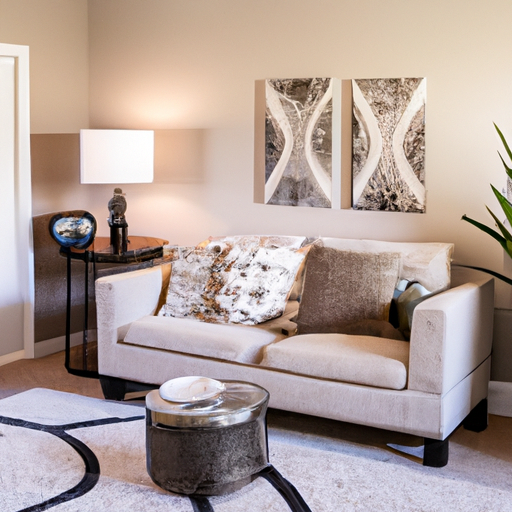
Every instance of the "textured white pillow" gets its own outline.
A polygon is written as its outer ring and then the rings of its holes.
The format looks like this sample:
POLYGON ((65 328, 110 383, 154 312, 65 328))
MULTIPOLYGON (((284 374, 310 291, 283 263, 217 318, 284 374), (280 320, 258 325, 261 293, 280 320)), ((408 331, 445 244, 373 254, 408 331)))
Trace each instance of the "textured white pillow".
POLYGON ((307 254, 307 248, 298 250, 283 247, 273 248, 260 245, 259 240, 252 243, 232 244, 223 240, 215 243, 211 243, 205 248, 194 248, 180 251, 180 258, 172 263, 172 273, 166 303, 160 311, 159 316, 186 317, 208 322, 224 322, 254 325, 279 316, 283 313, 291 289, 297 273, 307 254))
POLYGON ((213 237, 211 236, 197 245, 197 248, 211 248, 223 243, 240 246, 244 248, 255 247, 266 247, 272 249, 282 247, 286 247, 290 249, 300 249, 306 242, 306 237, 302 236, 262 235, 231 235, 233 236, 213 237))

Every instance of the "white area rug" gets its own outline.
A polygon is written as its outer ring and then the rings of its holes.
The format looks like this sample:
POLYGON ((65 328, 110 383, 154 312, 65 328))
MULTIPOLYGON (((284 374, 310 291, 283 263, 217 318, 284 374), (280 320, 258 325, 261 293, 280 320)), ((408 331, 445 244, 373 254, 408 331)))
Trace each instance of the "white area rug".
MULTIPOLYGON (((211 497, 202 503, 195 503, 188 498, 163 491, 152 482, 146 470, 144 407, 120 404, 43 389, 35 389, 0 401, 0 512, 48 510, 83 512, 115 511, 232 512, 290 512, 290 507, 268 481, 260 477, 236 493, 220 497, 211 497), (67 442, 51 433, 33 429, 32 422, 52 428, 61 425, 70 425, 57 431, 66 433, 85 444, 99 460, 99 478, 85 494, 75 491, 78 497, 43 508, 40 504, 72 489, 84 479, 85 469, 84 459, 67 442)), ((512 511, 512 464, 498 459, 490 461, 489 457, 452 442, 450 456, 459 462, 452 468, 425 468, 416 462, 375 447, 364 446, 341 440, 269 428, 269 446, 270 462, 298 491, 313 512, 388 511, 454 512, 512 511), (493 468, 492 473, 479 471, 482 465, 493 468)))

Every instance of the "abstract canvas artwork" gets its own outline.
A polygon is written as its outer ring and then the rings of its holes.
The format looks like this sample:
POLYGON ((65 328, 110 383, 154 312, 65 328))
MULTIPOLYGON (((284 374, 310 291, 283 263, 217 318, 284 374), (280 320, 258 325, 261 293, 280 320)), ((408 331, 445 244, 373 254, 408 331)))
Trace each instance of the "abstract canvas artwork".
POLYGON ((308 79, 267 79, 265 85, 266 112, 265 117, 265 204, 331 208, 338 190, 340 167, 340 148, 339 81, 333 78, 310 78, 308 79))
POLYGON ((352 154, 353 208, 361 210, 380 210, 425 213, 425 122, 426 78, 400 78, 398 79, 362 79, 352 80, 353 107, 352 154))

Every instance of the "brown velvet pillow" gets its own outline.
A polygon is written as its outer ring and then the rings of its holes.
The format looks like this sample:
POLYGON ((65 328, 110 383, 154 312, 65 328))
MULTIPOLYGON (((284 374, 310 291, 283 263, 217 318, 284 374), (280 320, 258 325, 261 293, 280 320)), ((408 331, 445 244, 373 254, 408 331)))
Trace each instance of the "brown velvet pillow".
POLYGON ((398 279, 401 255, 397 253, 388 252, 372 253, 345 251, 324 247, 313 246, 308 257, 302 296, 297 321, 299 334, 330 332, 340 332, 347 323, 370 319, 377 320, 388 320, 390 302, 398 279))

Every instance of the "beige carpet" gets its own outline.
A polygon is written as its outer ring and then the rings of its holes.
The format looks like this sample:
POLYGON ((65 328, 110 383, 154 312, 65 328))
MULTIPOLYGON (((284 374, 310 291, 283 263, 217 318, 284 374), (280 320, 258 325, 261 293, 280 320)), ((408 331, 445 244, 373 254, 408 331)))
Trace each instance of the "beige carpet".
MULTIPOLYGON (((76 486, 84 476, 84 461, 68 443, 51 433, 30 429, 28 423, 17 423, 5 418, 18 419, 48 426, 100 420, 98 424, 71 425, 64 429, 66 433, 85 444, 98 457, 100 469, 99 479, 90 491, 71 500, 54 505, 48 510, 86 512, 111 511, 200 511, 189 499, 163 491, 152 483, 145 466, 145 424, 143 419, 132 419, 145 415, 142 406, 113 403, 78 395, 43 389, 35 389, 0 400, 0 466, 0 511, 7 512, 26 510, 44 510, 37 505, 76 486)), ((297 420, 295 415, 284 415, 269 428, 270 463, 295 486, 313 512, 364 511, 451 511, 512 511, 512 461, 484 453, 462 441, 452 440, 450 444, 450 462, 444 469, 425 468, 416 460, 380 446, 371 446, 337 436, 335 432, 325 435, 309 431, 307 418, 301 433, 286 424, 297 420)), ((240 491, 226 496, 209 498, 208 509, 216 512, 289 511, 288 505, 266 480, 259 478, 240 491)), ((473 440, 482 434, 468 433, 473 440)))

